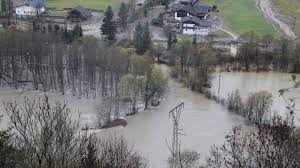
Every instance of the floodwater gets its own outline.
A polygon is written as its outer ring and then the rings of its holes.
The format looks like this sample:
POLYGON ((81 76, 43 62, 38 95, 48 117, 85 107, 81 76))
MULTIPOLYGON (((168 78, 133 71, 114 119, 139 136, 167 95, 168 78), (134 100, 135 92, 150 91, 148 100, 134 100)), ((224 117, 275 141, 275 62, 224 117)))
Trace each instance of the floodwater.
MULTIPOLYGON (((293 87, 294 85, 293 81, 291 81, 291 74, 283 73, 259 73, 251 72, 247 73, 243 72, 238 72, 234 73, 230 72, 223 72, 222 74, 216 73, 212 81, 212 89, 213 94, 225 98, 231 93, 238 89, 242 97, 242 98, 246 99, 252 93, 264 90, 272 93, 274 101, 272 110, 280 114, 285 113, 286 109, 286 103, 281 96, 279 98, 279 91, 280 89, 293 87), (219 81, 220 83, 220 92, 218 92, 219 88, 219 81)), ((298 90, 294 90, 293 94, 291 93, 286 96, 292 97, 291 96, 299 98, 300 94, 299 89, 298 90)), ((298 80, 300 80, 300 74, 295 74, 298 80)), ((298 115, 297 112, 295 118, 300 118, 300 112, 298 115)), ((299 106, 299 99, 297 103, 299 106)))
MULTIPOLYGON (((180 120, 180 125, 185 135, 180 137, 182 148, 191 149, 195 150, 201 154, 201 159, 205 159, 209 152, 211 145, 221 145, 224 141, 225 134, 229 132, 232 127, 236 125, 240 125, 244 126, 244 122, 242 118, 230 112, 224 107, 208 99, 197 93, 190 91, 174 81, 170 80, 169 85, 169 90, 166 95, 166 100, 158 107, 128 118, 128 126, 124 128, 117 128, 111 129, 105 132, 122 133, 131 143, 135 144, 135 148, 143 153, 149 160, 151 168, 162 168, 166 167, 166 161, 169 155, 169 151, 166 141, 171 145, 172 127, 172 120, 169 118, 168 111, 183 101, 185 106, 184 106, 180 120)), ((239 88, 242 98, 246 98, 251 93, 263 90, 266 90, 272 93, 274 98, 274 103, 273 110, 285 110, 285 105, 282 99, 278 97, 278 90, 282 88, 290 87, 294 84, 289 80, 291 75, 283 73, 221 73, 221 86, 219 96, 225 98, 230 93, 239 88)), ((212 92, 217 95, 219 83, 219 74, 215 74, 212 83, 212 92)), ((167 71, 167 67, 163 66, 161 68, 167 71)))
MULTIPOLYGON (((150 167, 157 168, 165 168, 167 164, 166 161, 169 155, 169 150, 167 144, 171 144, 172 128, 172 120, 169 116, 169 110, 184 101, 184 107, 182 110, 180 121, 180 127, 185 135, 180 136, 180 141, 182 148, 195 150, 201 154, 201 159, 205 159, 209 152, 211 146, 215 144, 219 145, 223 143, 225 134, 229 132, 233 125, 244 125, 243 119, 234 113, 228 112, 226 108, 208 99, 197 93, 191 91, 171 79, 169 82, 169 88, 164 101, 159 106, 127 118, 129 124, 125 127, 118 127, 106 130, 102 130, 96 131, 97 136, 104 136, 108 133, 122 135, 127 138, 130 144, 134 144, 134 148, 144 155, 149 161, 150 167)), ((267 90, 271 92, 275 98, 273 109, 280 111, 285 107, 284 103, 281 98, 278 98, 278 90, 284 88, 292 86, 292 82, 289 81, 290 75, 282 73, 222 73, 220 80, 221 86, 219 95, 223 97, 239 88, 242 97, 246 97, 251 93, 262 90, 267 90)), ((54 93, 49 95, 50 99, 67 101, 74 111, 73 116, 77 115, 77 111, 81 111, 81 123, 93 126, 96 121, 96 112, 95 107, 101 100, 92 100, 72 98, 65 96, 58 96, 54 93)), ((31 97, 35 97, 43 95, 43 93, 26 91, 22 93, 18 91, 6 88, 0 88, 0 101, 19 100, 24 96, 31 97)), ((216 74, 212 82, 212 92, 217 95, 218 94, 219 74, 216 74)), ((3 129, 7 124, 5 117, 0 125, 3 129)), ((168 69, 165 65, 161 67, 166 73, 168 69)), ((300 78, 299 74, 297 77, 300 78)))

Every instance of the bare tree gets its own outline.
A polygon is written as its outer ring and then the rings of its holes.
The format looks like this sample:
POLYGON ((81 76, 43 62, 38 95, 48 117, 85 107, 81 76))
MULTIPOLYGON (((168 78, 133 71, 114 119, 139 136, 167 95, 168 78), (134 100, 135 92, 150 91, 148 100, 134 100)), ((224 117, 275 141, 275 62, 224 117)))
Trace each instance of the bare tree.
POLYGON ((147 160, 140 155, 140 154, 133 150, 133 148, 128 145, 126 141, 122 136, 112 135, 106 138, 100 139, 99 146, 99 151, 100 168, 146 168, 147 166, 147 160))
POLYGON ((24 167, 69 167, 80 159, 79 153, 81 146, 81 139, 84 137, 80 134, 78 121, 71 120, 70 114, 70 110, 65 103, 60 103, 58 102, 51 104, 47 96, 35 100, 25 99, 24 103, 20 104, 13 102, 8 102, 4 104, 5 110, 10 120, 10 126, 15 133, 14 135, 15 145, 26 153, 25 156, 24 167))

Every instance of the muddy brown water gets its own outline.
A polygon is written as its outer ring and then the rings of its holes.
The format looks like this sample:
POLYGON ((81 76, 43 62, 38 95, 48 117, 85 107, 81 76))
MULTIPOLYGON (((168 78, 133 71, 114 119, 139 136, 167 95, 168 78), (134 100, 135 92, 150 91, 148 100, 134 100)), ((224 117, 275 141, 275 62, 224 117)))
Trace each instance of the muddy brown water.
MULTIPOLYGON (((232 127, 236 125, 240 125, 246 127, 243 119, 239 116, 230 112, 224 107, 208 99, 197 93, 191 91, 183 87, 179 84, 171 80, 169 83, 169 89, 165 101, 158 107, 128 118, 128 126, 124 128, 116 128, 104 131, 106 133, 113 133, 121 134, 127 138, 133 144, 135 144, 135 148, 145 155, 149 160, 150 166, 154 168, 163 168, 167 166, 167 160, 169 153, 166 141, 170 144, 172 132, 172 122, 168 114, 169 110, 178 104, 184 101, 185 105, 182 111, 180 122, 180 127, 186 135, 180 137, 182 148, 191 149, 195 150, 201 154, 201 159, 204 160, 207 156, 212 145, 219 145, 223 143, 225 135, 229 132, 232 127)), ((291 75, 282 73, 221 73, 221 86, 219 96, 224 97, 237 89, 239 89, 243 98, 247 97, 250 94, 262 90, 266 90, 272 93, 274 97, 274 103, 273 110, 285 110, 285 105, 282 99, 278 97, 278 89, 285 87, 290 87, 293 83, 289 80, 291 75)), ((212 91, 217 95, 219 81, 218 74, 215 74, 212 83, 212 91)), ((166 70, 167 67, 161 67, 166 70)), ((103 132, 98 135, 101 136, 103 132)))
MULTIPOLYGON (((171 144, 172 122, 168 113, 170 109, 182 102, 185 102, 180 121, 180 126, 183 130, 184 136, 180 136, 180 140, 182 148, 195 150, 201 154, 201 159, 204 160, 208 155, 211 145, 219 145, 223 143, 225 134, 229 132, 233 125, 240 125, 244 126, 244 120, 239 116, 227 111, 227 109, 211 100, 209 100, 197 93, 190 91, 177 82, 170 80, 169 87, 164 100, 159 106, 133 116, 127 117, 128 125, 125 127, 120 127, 104 130, 97 130, 96 133, 99 138, 108 134, 115 134, 122 135, 127 138, 130 144, 134 144, 134 148, 148 158, 150 167, 157 168, 163 168, 167 166, 167 159, 170 154, 166 143, 171 144)), ((285 107, 284 102, 278 96, 277 92, 280 88, 289 87, 293 84, 289 81, 290 75, 282 73, 221 73, 221 86, 219 96, 226 97, 228 93, 238 89, 241 91, 241 96, 246 97, 250 93, 262 90, 267 90, 273 93, 275 99, 273 109, 279 111, 285 107)), ((98 99, 93 100, 62 96, 58 96, 54 93, 49 93, 50 99, 63 101, 67 101, 69 105, 73 110, 73 114, 76 118, 78 110, 82 113, 81 118, 81 123, 94 126, 96 122, 96 112, 95 107, 102 100, 98 99)), ((43 95, 43 92, 22 91, 6 88, 0 88, 0 101, 16 100, 19 101, 23 96, 32 97, 38 97, 43 95)), ((212 83, 212 90, 214 94, 218 94, 218 85, 219 81, 218 74, 215 74, 212 83)), ((5 117, 0 124, 0 128, 6 128, 8 123, 5 117)), ((165 65, 161 67, 166 73, 168 69, 165 65)), ((4 110, 1 102, 0 111, 4 110)), ((298 119, 300 115, 296 114, 298 119)), ((300 78, 300 74, 296 77, 300 78)))

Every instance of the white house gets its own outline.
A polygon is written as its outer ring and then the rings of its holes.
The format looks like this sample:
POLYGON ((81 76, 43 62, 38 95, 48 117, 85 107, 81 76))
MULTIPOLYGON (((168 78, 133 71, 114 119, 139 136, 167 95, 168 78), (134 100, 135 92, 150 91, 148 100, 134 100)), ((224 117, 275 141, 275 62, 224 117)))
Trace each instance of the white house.
POLYGON ((237 54, 238 48, 238 42, 236 41, 231 41, 230 46, 230 53, 234 58, 237 54))
POLYGON ((182 18, 181 19, 181 27, 183 34, 190 35, 198 35, 205 36, 210 35, 212 27, 212 26, 211 22, 204 20, 199 19, 198 17, 192 16, 187 16, 182 18))
POLYGON ((26 0, 25 2, 20 4, 16 6, 16 15, 22 18, 32 17, 37 16, 45 12, 45 6, 42 0, 26 0))

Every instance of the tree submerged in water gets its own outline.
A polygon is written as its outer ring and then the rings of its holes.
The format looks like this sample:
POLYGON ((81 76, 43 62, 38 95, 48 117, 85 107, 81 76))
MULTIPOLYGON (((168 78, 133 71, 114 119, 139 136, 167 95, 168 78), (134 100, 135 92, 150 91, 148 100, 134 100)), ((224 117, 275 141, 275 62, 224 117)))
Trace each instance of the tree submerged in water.
POLYGON ((261 122, 262 116, 268 113, 261 113, 262 111, 266 112, 270 111, 272 96, 266 92, 261 92, 258 94, 253 94, 249 99, 246 108, 254 120, 256 124, 255 130, 246 131, 239 127, 234 127, 231 131, 225 138, 226 142, 221 146, 213 146, 211 149, 210 155, 207 161, 206 167, 211 168, 216 168, 225 167, 229 168, 246 167, 250 168, 265 167, 275 167, 279 168, 283 167, 288 168, 300 167, 300 163, 299 159, 300 153, 299 146, 300 148, 300 128, 295 125, 293 116, 295 109, 295 99, 293 98, 285 99, 287 92, 298 92, 293 89, 298 89, 300 85, 299 81, 295 80, 297 76, 293 75, 291 80, 295 82, 293 87, 279 90, 280 95, 286 100, 288 112, 285 117, 278 115, 273 116, 266 122, 261 122))
POLYGON ((79 121, 71 118, 70 110, 66 103, 56 102, 52 104, 47 96, 46 96, 36 99, 25 98, 23 103, 11 102, 5 103, 5 110, 10 120, 11 132, 15 134, 7 132, 0 132, 0 159, 1 167, 13 168, 20 167, 28 167, 50 168, 54 167, 77 168, 91 168, 102 167, 119 168, 123 167, 132 168, 143 168, 147 166, 147 162, 140 154, 136 152, 129 146, 124 138, 116 135, 105 138, 97 139, 93 133, 89 134, 79 127, 79 121))

